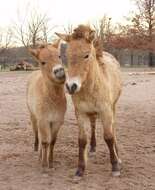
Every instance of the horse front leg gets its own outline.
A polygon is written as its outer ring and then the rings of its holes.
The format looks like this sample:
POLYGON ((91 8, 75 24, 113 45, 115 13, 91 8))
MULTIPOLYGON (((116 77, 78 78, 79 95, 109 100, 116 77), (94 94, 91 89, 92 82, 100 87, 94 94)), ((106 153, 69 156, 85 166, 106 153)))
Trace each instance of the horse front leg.
POLYGON ((91 153, 96 152, 96 137, 95 133, 96 127, 96 115, 92 114, 88 116, 90 117, 89 118, 91 127, 91 132, 90 147, 90 151, 91 153))
POLYGON ((40 156, 42 167, 46 167, 47 165, 47 159, 48 151, 50 143, 49 141, 50 137, 50 123, 48 121, 41 119, 43 120, 38 121, 38 130, 39 134, 40 150, 40 156))
POLYGON ((77 170, 75 175, 80 177, 84 175, 85 167, 86 169, 87 159, 87 129, 86 122, 87 118, 86 115, 76 114, 77 116, 78 125, 79 129, 79 135, 78 139, 79 149, 78 166, 77 170))

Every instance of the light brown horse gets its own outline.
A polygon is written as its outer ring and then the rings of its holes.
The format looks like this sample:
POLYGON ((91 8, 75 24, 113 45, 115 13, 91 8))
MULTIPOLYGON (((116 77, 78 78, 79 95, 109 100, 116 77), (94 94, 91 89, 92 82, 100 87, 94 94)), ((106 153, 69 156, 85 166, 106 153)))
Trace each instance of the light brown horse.
POLYGON ((58 49, 51 45, 45 47, 43 46, 39 48, 35 49, 29 49, 30 53, 36 58, 39 63, 40 67, 40 71, 34 71, 30 76, 28 81, 27 96, 27 103, 30 114, 31 122, 35 137, 34 150, 37 151, 38 149, 38 140, 40 147, 40 155, 42 163, 42 167, 43 166, 53 167, 53 151, 57 136, 59 130, 64 121, 64 116, 66 109, 66 99, 64 91, 65 74, 64 69, 60 61, 59 56, 58 49))
POLYGON ((120 175, 120 160, 118 154, 118 150, 116 144, 116 138, 114 125, 115 115, 116 103, 121 93, 122 84, 121 86, 120 68, 119 64, 116 60, 111 54, 104 52, 102 53, 99 46, 94 47, 95 45, 95 33, 89 26, 81 25, 77 27, 71 35, 57 34, 60 38, 66 41, 68 45, 66 52, 68 61, 68 67, 66 75, 67 76, 66 83, 66 87, 68 91, 72 96, 72 98, 75 108, 75 112, 79 128, 79 153, 78 168, 76 174, 78 176, 83 176, 86 165, 87 149, 87 136, 86 122, 88 118, 91 120, 92 126, 92 138, 91 142, 93 142, 92 147, 95 147, 95 137, 94 133, 95 129, 95 124, 94 122, 96 118, 95 115, 99 116, 102 122, 104 131, 103 135, 109 149, 110 154, 110 158, 112 166, 112 173, 114 177, 120 175))

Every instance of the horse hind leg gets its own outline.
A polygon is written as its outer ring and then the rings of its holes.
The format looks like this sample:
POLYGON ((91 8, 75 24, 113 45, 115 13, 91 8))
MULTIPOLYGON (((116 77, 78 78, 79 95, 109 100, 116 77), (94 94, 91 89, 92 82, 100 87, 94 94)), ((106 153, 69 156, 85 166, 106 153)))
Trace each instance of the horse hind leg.
POLYGON ((91 128, 91 132, 90 147, 90 151, 91 153, 96 152, 96 133, 95 135, 96 127, 96 115, 89 115, 89 117, 91 128))
POLYGON ((112 167, 112 175, 115 176, 119 176, 120 174, 121 166, 120 159, 118 157, 118 150, 116 144, 116 139, 113 128, 114 127, 113 124, 114 126, 113 117, 113 113, 107 111, 106 116, 104 116, 104 120, 101 121, 103 121, 104 133, 104 139, 108 147, 110 155, 110 159, 112 167))
POLYGON ((48 161, 48 168, 52 168, 53 166, 53 155, 55 143, 56 143, 57 135, 59 131, 61 124, 59 124, 59 122, 57 123, 50 123, 50 142, 48 152, 47 163, 48 161))
POLYGON ((31 123, 34 134, 34 151, 38 151, 39 140, 38 137, 38 130, 37 121, 34 115, 32 113, 31 116, 31 123))
MULTIPOLYGON (((115 147, 116 153, 119 159, 120 164, 121 163, 121 159, 119 157, 119 152, 117 143, 116 132, 116 122, 114 122, 112 126, 114 138, 115 140, 115 147)), ((114 103, 113 110, 113 115, 114 121, 116 119, 115 115, 116 111, 116 106, 114 103)))

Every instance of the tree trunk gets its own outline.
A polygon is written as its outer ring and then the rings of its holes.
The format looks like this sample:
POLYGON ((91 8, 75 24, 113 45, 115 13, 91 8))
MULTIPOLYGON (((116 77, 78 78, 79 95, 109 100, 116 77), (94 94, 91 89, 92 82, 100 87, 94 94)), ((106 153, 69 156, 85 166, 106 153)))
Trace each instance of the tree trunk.
POLYGON ((149 60, 149 63, 148 63, 150 67, 151 67, 155 66, 155 64, 153 62, 153 53, 151 52, 149 52, 149 58, 148 56, 149 60))
POLYGON ((131 66, 132 68, 134 64, 133 61, 133 51, 131 51, 131 66))

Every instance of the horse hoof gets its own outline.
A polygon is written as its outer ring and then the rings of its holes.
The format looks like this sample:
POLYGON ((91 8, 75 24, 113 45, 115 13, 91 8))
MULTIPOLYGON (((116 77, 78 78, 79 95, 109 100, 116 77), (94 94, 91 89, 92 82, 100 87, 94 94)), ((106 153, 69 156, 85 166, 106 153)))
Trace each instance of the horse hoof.
POLYGON ((75 174, 75 176, 80 177, 82 177, 84 173, 84 171, 80 169, 78 169, 75 174))
POLYGON ((90 147, 90 151, 88 152, 92 153, 95 153, 96 151, 96 147, 90 147))
POLYGON ((120 159, 118 159, 118 163, 121 164, 122 164, 122 160, 120 159))
POLYGON ((112 171, 112 176, 115 177, 119 177, 120 175, 120 171, 112 171))

